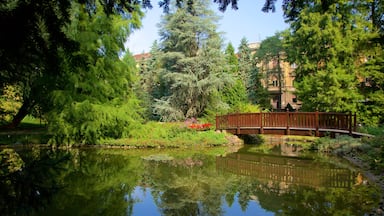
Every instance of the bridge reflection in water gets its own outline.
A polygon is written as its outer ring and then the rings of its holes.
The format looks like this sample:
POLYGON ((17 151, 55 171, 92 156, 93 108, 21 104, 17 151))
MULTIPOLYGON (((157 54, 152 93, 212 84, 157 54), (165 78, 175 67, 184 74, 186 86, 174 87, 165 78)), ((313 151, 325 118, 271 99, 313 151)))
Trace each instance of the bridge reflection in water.
POLYGON ((269 155, 258 153, 250 153, 238 152, 236 153, 232 153, 225 156, 218 156, 216 159, 216 166, 219 171, 229 172, 234 174, 253 177, 261 181, 265 181, 272 186, 278 184, 279 190, 288 189, 290 185, 306 186, 315 187, 349 188, 355 185, 358 174, 348 169, 334 166, 336 165, 319 163, 313 159, 281 156, 269 155))

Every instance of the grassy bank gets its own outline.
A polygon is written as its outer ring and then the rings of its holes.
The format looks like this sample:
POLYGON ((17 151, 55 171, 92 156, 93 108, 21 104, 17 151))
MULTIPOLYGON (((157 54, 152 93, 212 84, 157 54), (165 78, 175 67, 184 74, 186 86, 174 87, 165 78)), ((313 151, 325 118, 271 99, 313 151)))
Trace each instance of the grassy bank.
POLYGON ((206 146, 219 146, 229 144, 228 138, 228 134, 216 132, 212 129, 201 131, 187 127, 184 123, 170 123, 150 122, 143 125, 130 132, 131 137, 127 138, 112 140, 106 140, 102 141, 102 145, 126 146, 142 148, 140 147, 148 147, 152 148, 157 147, 167 147, 172 148, 183 147, 187 147, 199 145, 206 146))
MULTIPOLYGON (((129 132, 129 137, 118 139, 101 140, 97 145, 104 146, 129 147, 134 148, 173 148, 197 146, 220 146, 230 144, 239 144, 240 140, 235 138, 235 136, 223 133, 215 132, 212 127, 203 130, 188 127, 185 123, 171 123, 149 122, 143 125, 139 125, 129 132)), ((0 145, 27 144, 47 144, 50 138, 47 128, 38 119, 28 118, 17 129, 0 131, 0 145)))

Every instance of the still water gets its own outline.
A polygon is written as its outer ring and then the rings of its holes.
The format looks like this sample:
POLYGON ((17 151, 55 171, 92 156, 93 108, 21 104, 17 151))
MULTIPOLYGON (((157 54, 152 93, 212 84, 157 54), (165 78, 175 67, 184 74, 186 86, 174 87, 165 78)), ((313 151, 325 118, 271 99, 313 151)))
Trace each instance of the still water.
POLYGON ((0 211, 2 215, 154 215, 304 215, 363 215, 378 205, 379 192, 376 187, 367 183, 357 170, 347 164, 316 155, 306 155, 286 154, 287 146, 280 146, 280 153, 263 153, 251 146, 246 146, 240 149, 232 150, 224 148, 166 150, 153 149, 149 150, 92 149, 51 150, 39 148, 17 150, 24 164, 22 170, 7 176, 2 175, 1 184, 0 211))

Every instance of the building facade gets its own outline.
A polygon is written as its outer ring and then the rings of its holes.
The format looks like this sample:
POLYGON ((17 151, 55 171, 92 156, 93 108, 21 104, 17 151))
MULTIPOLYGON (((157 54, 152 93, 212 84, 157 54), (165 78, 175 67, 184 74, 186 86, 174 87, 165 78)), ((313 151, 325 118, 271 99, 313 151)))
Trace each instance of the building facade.
MULTIPOLYGON (((286 56, 283 52, 278 55, 271 60, 267 62, 261 62, 257 64, 259 71, 262 75, 262 79, 261 82, 264 88, 266 88, 270 96, 270 103, 273 110, 285 110, 289 109, 291 111, 299 110, 301 107, 301 102, 297 98, 295 94, 296 90, 294 86, 296 64, 291 64, 285 60, 286 56)), ((261 45, 258 43, 251 43, 248 45, 254 54, 257 50, 261 45)))

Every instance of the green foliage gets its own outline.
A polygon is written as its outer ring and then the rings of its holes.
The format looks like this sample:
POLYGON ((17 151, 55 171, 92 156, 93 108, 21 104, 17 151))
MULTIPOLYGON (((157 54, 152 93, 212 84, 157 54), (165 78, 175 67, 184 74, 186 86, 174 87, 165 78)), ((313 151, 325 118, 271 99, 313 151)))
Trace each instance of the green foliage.
POLYGON ((249 81, 248 86, 248 98, 251 103, 259 105, 262 109, 271 109, 270 96, 267 88, 264 87, 261 82, 261 81, 266 79, 265 78, 261 72, 256 68, 254 68, 250 73, 249 81))
POLYGON ((159 116, 162 121, 178 121, 193 117, 199 117, 203 115, 207 107, 211 105, 218 95, 217 92, 234 79, 228 74, 223 73, 225 59, 220 49, 222 41, 216 31, 217 27, 216 25, 217 17, 209 8, 209 3, 205 0, 199 0, 194 3, 192 12, 186 7, 180 7, 171 13, 164 16, 160 24, 161 48, 162 53, 161 58, 161 64, 158 68, 163 70, 158 75, 163 77, 158 79, 160 84, 156 92, 160 94, 155 96, 154 113, 159 116))
POLYGON ((372 134, 370 135, 380 136, 384 134, 384 126, 382 125, 378 126, 364 126, 359 128, 358 130, 363 133, 372 134))
POLYGON ((135 83, 134 90, 137 96, 137 97, 141 99, 141 106, 146 108, 144 114, 144 118, 148 120, 158 120, 158 116, 155 115, 153 109, 153 105, 156 99, 160 99, 163 94, 167 91, 167 89, 163 89, 165 80, 162 71, 160 67, 161 63, 161 55, 159 46, 156 40, 153 42, 150 52, 150 57, 147 59, 141 59, 136 63, 140 64, 140 70, 138 75, 139 81, 135 83))
MULTIPOLYGON (((14 1, 0 6, 1 16, 0 23, 3 32, 0 41, 0 86, 16 85, 20 86, 22 105, 18 110, 17 114, 13 116, 13 121, 7 126, 16 127, 26 115, 31 114, 37 106, 43 113, 51 111, 52 107, 50 95, 53 91, 64 88, 65 85, 76 85, 75 81, 81 78, 74 76, 70 83, 67 70, 84 70, 95 73, 92 69, 101 65, 108 65, 115 60, 111 58, 111 62, 103 61, 94 61, 83 55, 83 52, 98 49, 92 55, 110 55, 110 52, 121 52, 128 34, 131 30, 140 26, 140 20, 143 15, 141 11, 141 6, 148 6, 148 2, 127 2, 123 0, 109 1, 107 5, 105 1, 79 1, 57 0, 49 1, 37 0, 35 1, 14 1), (83 31, 81 37, 77 34, 76 25, 83 31)), ((92 87, 100 88, 99 92, 108 94, 114 91, 96 83, 93 85, 81 85, 82 90, 89 92, 92 87)), ((99 73, 98 80, 105 79, 105 72, 102 77, 99 73)))
POLYGON ((53 113, 50 117, 51 121, 49 131, 54 135, 50 142, 52 144, 98 144, 105 139, 114 139, 128 137, 131 130, 137 127, 141 124, 138 110, 140 110, 138 103, 132 100, 127 103, 95 104, 91 103, 87 100, 81 102, 73 103, 63 109, 60 114, 53 113))
POLYGON ((228 105, 229 109, 240 106, 240 104, 245 103, 246 103, 247 99, 246 87, 243 82, 243 81, 239 75, 239 66, 238 59, 234 51, 234 49, 231 43, 226 47, 225 54, 228 67, 228 72, 227 73, 232 76, 234 76, 235 81, 233 85, 233 83, 229 83, 220 91, 221 97, 222 102, 228 105))
POLYGON ((381 108, 384 107, 384 91, 382 87, 384 86, 384 53, 383 48, 384 44, 374 43, 367 47, 368 51, 367 55, 366 62, 360 66, 362 76, 367 77, 367 79, 362 82, 360 87, 360 91, 363 97, 364 103, 361 103, 359 107, 359 115, 361 120, 363 124, 375 126, 384 123, 384 110, 381 108))
POLYGON ((368 146, 360 141, 362 140, 347 136, 339 136, 335 138, 326 137, 322 137, 314 141, 314 145, 313 147, 317 149, 321 152, 333 152, 340 155, 349 153, 353 151, 364 151, 370 148, 368 146))
POLYGON ((229 42, 225 51, 226 59, 228 63, 230 68, 229 67, 229 72, 233 74, 236 74, 238 72, 239 66, 238 59, 235 53, 235 50, 232 44, 230 43, 229 42))
POLYGON ((0 151, 0 177, 2 178, 6 178, 7 176, 19 171, 21 171, 24 165, 24 162, 16 151, 12 149, 4 149, 0 151))
POLYGON ((3 88, 1 93, 0 96, 0 125, 10 122, 21 106, 22 102, 21 90, 19 86, 15 85, 8 85, 3 88))
POLYGON ((130 138, 125 139, 109 140, 104 141, 105 144, 128 146, 141 148, 146 147, 167 147, 178 148, 198 146, 215 146, 224 145, 228 143, 227 139, 225 138, 225 134, 216 132, 212 130, 204 131, 197 131, 193 129, 188 128, 184 123, 169 123, 153 122, 149 122, 139 126, 130 131, 130 138))
POLYGON ((224 88, 221 92, 220 90, 222 97, 222 101, 227 104, 228 104, 229 107, 235 107, 241 104, 242 103, 246 103, 247 99, 247 95, 245 86, 243 84, 242 80, 238 79, 237 79, 235 83, 236 84, 225 86, 224 88))
POLYGON ((370 146, 369 150, 363 152, 360 156, 365 162, 369 164, 371 169, 376 173, 381 174, 383 169, 384 169, 384 145, 383 141, 384 137, 384 127, 382 124, 381 126, 377 126, 373 127, 365 126, 359 129, 361 132, 371 134, 375 136, 376 137, 371 138, 367 138, 363 139, 363 143, 370 146))
POLYGON ((288 56, 292 62, 295 62, 298 66, 295 71, 296 75, 298 97, 303 103, 303 110, 313 111, 317 109, 323 111, 348 112, 348 111, 357 112, 359 103, 363 99, 358 88, 358 78, 361 74, 358 73, 358 66, 361 59, 366 53, 363 48, 365 44, 369 44, 372 37, 375 34, 371 24, 366 19, 368 13, 363 3, 359 3, 353 4, 349 1, 336 1, 325 5, 321 3, 313 2, 313 4, 303 4, 298 16, 291 23, 291 31, 285 33, 285 46, 288 51, 288 56))
POLYGON ((253 60, 251 51, 248 45, 248 40, 244 37, 240 40, 240 44, 238 48, 238 59, 239 69, 236 75, 242 80, 244 86, 247 86, 250 74, 250 73, 254 67, 254 60, 253 60))
POLYGON ((361 98, 357 90, 357 82, 356 78, 353 74, 347 73, 347 71, 343 69, 331 69, 327 70, 318 70, 314 76, 305 76, 297 86, 297 95, 303 102, 302 110, 313 111, 318 110, 328 112, 349 112, 347 111, 356 112, 357 110, 357 103, 361 98))
POLYGON ((115 15, 107 15, 97 3, 95 9, 95 16, 89 16, 85 8, 74 3, 71 14, 71 23, 66 30, 69 36, 80 43, 79 51, 68 56, 63 53, 64 60, 62 66, 66 72, 61 78, 61 88, 52 93, 53 108, 49 114, 49 129, 53 136, 50 143, 57 144, 98 144, 102 139, 127 137, 130 131, 136 124, 140 124, 142 111, 132 89, 137 68, 134 60, 131 55, 127 54, 121 58, 120 54, 124 49, 124 42, 130 31, 129 26, 135 24, 135 18, 128 19, 115 15), (83 67, 73 67, 72 60, 75 56, 82 59, 83 67))

